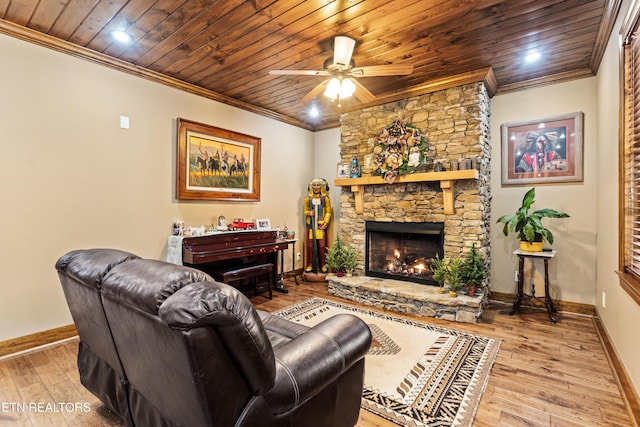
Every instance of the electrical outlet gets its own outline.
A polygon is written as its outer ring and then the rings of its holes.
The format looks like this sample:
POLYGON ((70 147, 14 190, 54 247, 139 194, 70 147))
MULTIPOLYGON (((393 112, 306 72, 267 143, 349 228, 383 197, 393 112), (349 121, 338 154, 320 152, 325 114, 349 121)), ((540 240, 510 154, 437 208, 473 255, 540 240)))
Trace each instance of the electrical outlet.
POLYGON ((602 295, 602 308, 606 308, 606 294, 603 290, 602 295))
POLYGON ((301 259, 301 253, 297 253, 296 258, 297 261, 300 261, 301 259))
POLYGON ((515 282, 518 282, 518 272, 516 269, 514 272, 514 278, 515 282))

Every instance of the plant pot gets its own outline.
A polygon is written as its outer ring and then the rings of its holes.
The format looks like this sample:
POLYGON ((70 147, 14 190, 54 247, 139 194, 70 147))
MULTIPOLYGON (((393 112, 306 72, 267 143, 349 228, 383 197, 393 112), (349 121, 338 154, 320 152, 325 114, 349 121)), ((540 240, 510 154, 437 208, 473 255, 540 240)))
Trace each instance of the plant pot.
POLYGON ((477 284, 470 284, 468 288, 468 295, 474 297, 476 293, 477 284))
POLYGON ((520 243, 520 250, 527 252, 541 252, 543 248, 544 244, 543 242, 536 242, 530 243, 527 241, 521 240, 520 243))
POLYGON ((337 277, 342 277, 344 276, 344 272, 340 271, 339 270, 336 274, 337 277))
POLYGON ((437 291, 437 293, 441 294, 445 294, 443 293, 445 292, 443 287, 439 287, 437 291))
POLYGON ((449 297, 457 297, 457 292, 455 291, 449 291, 448 293, 449 297))

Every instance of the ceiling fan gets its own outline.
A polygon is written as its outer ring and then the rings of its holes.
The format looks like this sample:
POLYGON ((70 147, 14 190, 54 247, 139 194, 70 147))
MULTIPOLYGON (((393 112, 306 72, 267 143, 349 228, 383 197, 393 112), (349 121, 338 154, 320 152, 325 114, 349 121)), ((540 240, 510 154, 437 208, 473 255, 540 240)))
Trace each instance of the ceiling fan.
POLYGON ((375 100, 375 96, 364 86, 358 82, 357 78, 368 77, 402 75, 409 75, 413 70, 413 65, 407 64, 395 64, 374 66, 356 67, 354 62, 351 58, 355 45, 355 40, 345 36, 337 36, 334 40, 334 56, 325 61, 323 70, 270 70, 268 74, 277 75, 292 75, 325 76, 331 77, 315 87, 300 100, 305 103, 322 93, 333 101, 337 100, 339 108, 341 104, 341 99, 347 98, 353 95, 363 103, 368 103, 375 100))

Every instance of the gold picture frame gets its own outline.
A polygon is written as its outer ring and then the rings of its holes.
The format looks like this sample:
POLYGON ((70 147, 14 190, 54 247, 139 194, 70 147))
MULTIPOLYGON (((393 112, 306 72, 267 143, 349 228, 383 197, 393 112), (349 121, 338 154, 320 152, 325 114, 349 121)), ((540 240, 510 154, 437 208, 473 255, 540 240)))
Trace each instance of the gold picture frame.
POLYGON ((216 200, 239 201, 260 201, 260 171, 261 139, 256 137, 184 119, 177 118, 177 159, 176 182, 176 198, 182 200, 216 200))
POLYGON ((583 112, 576 112, 566 114, 545 117, 526 121, 505 123, 501 125, 502 147, 502 185, 523 185, 570 182, 583 182, 583 112))

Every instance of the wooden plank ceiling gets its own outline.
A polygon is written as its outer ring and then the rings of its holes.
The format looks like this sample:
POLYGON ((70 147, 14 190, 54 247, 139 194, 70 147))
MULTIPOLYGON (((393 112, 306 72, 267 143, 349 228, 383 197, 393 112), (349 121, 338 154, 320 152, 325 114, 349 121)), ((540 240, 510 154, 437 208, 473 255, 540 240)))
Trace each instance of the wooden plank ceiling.
POLYGON ((369 77, 358 80, 378 98, 371 105, 438 88, 444 82, 487 76, 498 92, 595 75, 619 8, 620 0, 221 0, 0 0, 0 32, 111 66, 312 130, 321 130, 339 125, 339 112, 359 108, 363 105, 352 99, 345 100, 341 109, 322 95, 303 105, 299 100, 327 77, 315 76, 278 76, 267 73, 272 69, 322 69, 325 59, 333 57, 331 42, 336 35, 345 35, 357 40, 353 57, 356 66, 395 64, 412 64, 415 70, 408 76, 369 77), (132 43, 122 44, 112 40, 111 31, 122 24, 133 37, 132 43), (540 62, 527 65, 522 58, 534 49, 541 54, 540 62), (317 118, 309 117, 309 109, 313 106, 320 112, 317 118))

